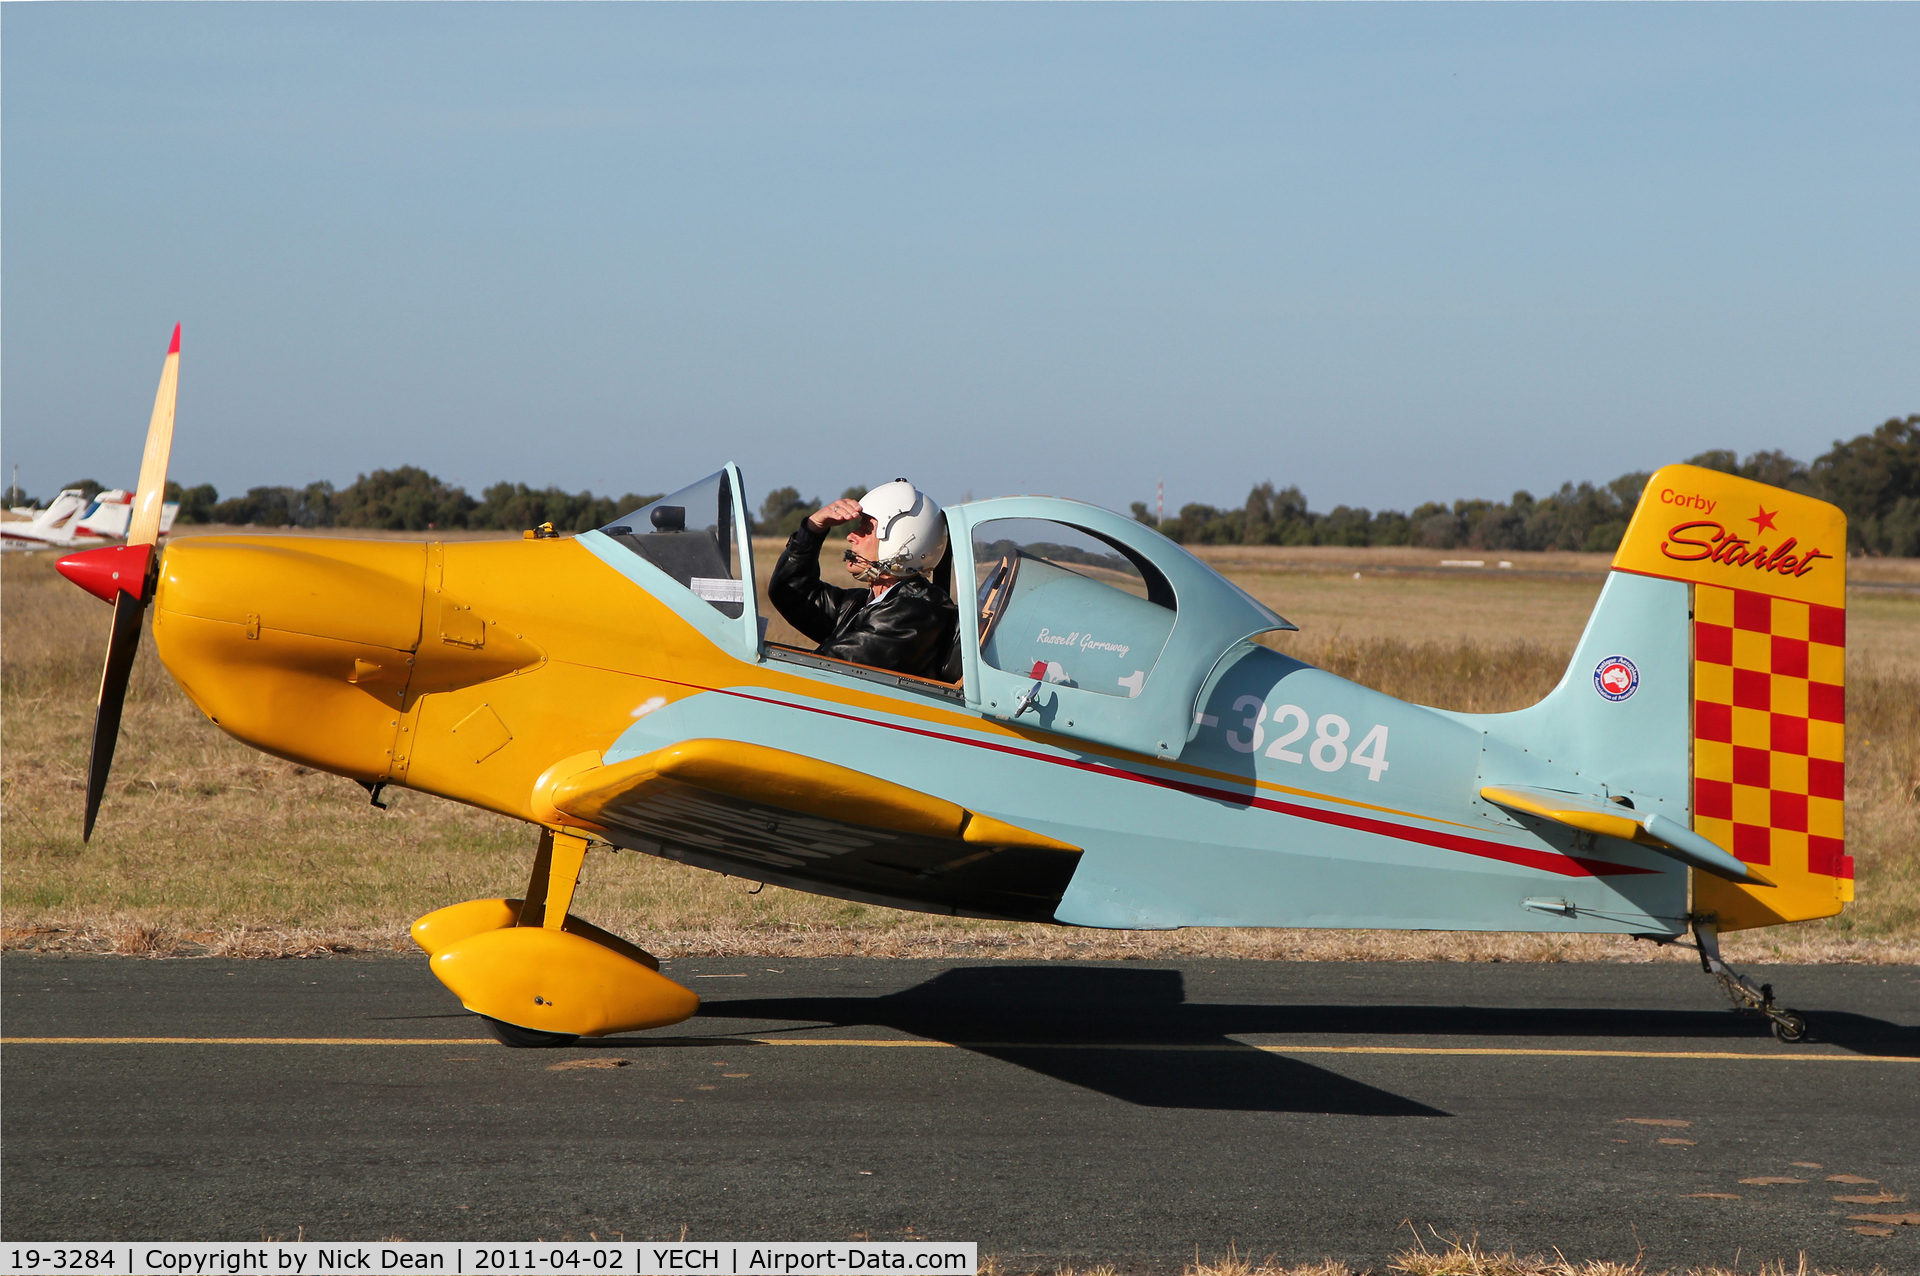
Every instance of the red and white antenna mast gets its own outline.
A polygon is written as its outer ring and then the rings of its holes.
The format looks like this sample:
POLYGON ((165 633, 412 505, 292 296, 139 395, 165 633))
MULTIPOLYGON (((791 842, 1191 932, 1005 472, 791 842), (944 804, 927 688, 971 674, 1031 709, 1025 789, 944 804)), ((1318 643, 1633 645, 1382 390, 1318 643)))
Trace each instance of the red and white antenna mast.
POLYGON ((1159 480, 1156 485, 1156 524, 1164 522, 1164 480, 1159 480))

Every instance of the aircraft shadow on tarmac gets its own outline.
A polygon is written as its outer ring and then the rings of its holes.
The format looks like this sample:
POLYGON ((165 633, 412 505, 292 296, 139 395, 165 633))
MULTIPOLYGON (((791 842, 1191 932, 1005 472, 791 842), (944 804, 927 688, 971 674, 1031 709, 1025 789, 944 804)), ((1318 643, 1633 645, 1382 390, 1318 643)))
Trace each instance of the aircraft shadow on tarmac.
POLYGON ((807 1021, 812 1025, 889 1027, 911 1035, 945 1042, 1141 1106, 1192 1109, 1330 1113, 1383 1116, 1446 1116, 1437 1109, 1290 1058, 1259 1050, 1226 1037, 1227 1021, 1194 1015, 1214 1008, 1186 1004, 1180 971, 1024 966, 963 968, 947 971, 913 988, 884 996, 774 998, 709 1002, 700 1013, 711 1018, 807 1021))
MULTIPOLYGON (((872 1026, 945 1042, 1126 1101, 1153 1107, 1441 1117, 1445 1112, 1283 1055, 1262 1051, 1232 1038, 1247 1035, 1296 1037, 1441 1038, 1436 1044, 1461 1044, 1460 1038, 1578 1039, 1588 1045, 1634 1039, 1771 1043, 1765 1021, 1735 1012, 1617 1008, 1506 1008, 1459 1006, 1189 1004, 1178 970, 1099 967, 996 966, 955 968, 902 992, 872 997, 774 997, 707 1001, 700 1014, 710 1020, 768 1020, 831 1027, 872 1026)), ((1867 1054, 1920 1056, 1920 1029, 1842 1011, 1809 1011, 1817 1042, 1867 1054)), ((1820 1046, 1773 1047, 1796 1052, 1820 1046)))

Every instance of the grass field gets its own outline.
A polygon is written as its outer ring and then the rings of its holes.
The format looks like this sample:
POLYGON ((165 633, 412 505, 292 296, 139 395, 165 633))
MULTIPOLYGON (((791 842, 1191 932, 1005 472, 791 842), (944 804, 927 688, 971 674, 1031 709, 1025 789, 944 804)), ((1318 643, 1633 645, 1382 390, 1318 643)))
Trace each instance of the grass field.
MULTIPOLYGON (((1336 1260, 1298 1265, 1281 1265, 1270 1259, 1258 1262, 1235 1254, 1211 1260, 1198 1259, 1185 1265, 1180 1276, 1489 1276, 1744 1276, 1839 1276, 1808 1264, 1803 1254, 1793 1267, 1783 1261, 1763 1261, 1751 1268, 1713 1266, 1682 1269, 1651 1269, 1641 1261, 1622 1263, 1603 1260, 1570 1261, 1556 1253, 1553 1257, 1484 1250, 1473 1239, 1423 1238, 1416 1234, 1417 1245, 1398 1252, 1379 1274, 1373 1269, 1358 1271, 1336 1260)), ((1078 1269, 1060 1266, 1044 1276, 1119 1276, 1113 1267, 1078 1269)), ((1014 1276, 1014 1272, 991 1257, 982 1257, 980 1276, 1014 1276)), ((1875 1228, 1868 1234, 1891 1235, 1891 1229, 1875 1228)))
MULTIPOLYGON (((1180 1276, 1840 1276, 1809 1264, 1803 1254, 1793 1267, 1783 1261, 1762 1261, 1756 1267, 1648 1268, 1640 1261, 1621 1263, 1603 1260, 1572 1261, 1560 1256, 1483 1251, 1476 1243, 1449 1240, 1402 1250, 1379 1272, 1371 1268, 1359 1271, 1335 1259, 1300 1265, 1280 1265, 1271 1260, 1258 1263, 1234 1256, 1210 1261, 1199 1260, 1185 1265, 1180 1276)), ((1058 1267, 1050 1273, 1033 1273, 1037 1276, 1119 1276, 1114 1267, 1080 1268, 1058 1267)), ((989 1257, 981 1259, 981 1276, 1014 1276, 1014 1272, 989 1257)), ((1876 1266, 1871 1276, 1883 1276, 1884 1270, 1876 1266)), ((1890 1233, 1890 1229, 1876 1228, 1871 1234, 1890 1233)))
MULTIPOLYGON (((7 554, 0 566, 0 939, 9 947, 272 955, 402 949, 411 919, 449 901, 521 893, 534 840, 523 825, 415 793, 394 793, 389 811, 371 808, 357 785, 268 757, 230 740, 196 713, 145 646, 133 679, 113 782, 92 844, 78 840, 85 759, 108 610, 55 575, 51 554, 7 554)), ((1491 711, 1531 704, 1558 680, 1604 576, 1604 555, 1510 555, 1514 568, 1441 568, 1433 551, 1204 549, 1203 556, 1302 628, 1277 645, 1340 674, 1401 697, 1452 708, 1491 711)), ((1296 958, 1639 959, 1651 946, 1613 939, 1304 931, 1108 932, 964 921, 828 900, 624 853, 592 855, 575 910, 662 953, 1088 956, 1195 954, 1296 958)), ((1858 863, 1860 900, 1838 919, 1733 938, 1734 954, 1809 959, 1920 959, 1920 591, 1920 563, 1856 564, 1849 612, 1848 847, 1858 863)), ((761 541, 754 549, 762 581, 779 545, 761 541)))

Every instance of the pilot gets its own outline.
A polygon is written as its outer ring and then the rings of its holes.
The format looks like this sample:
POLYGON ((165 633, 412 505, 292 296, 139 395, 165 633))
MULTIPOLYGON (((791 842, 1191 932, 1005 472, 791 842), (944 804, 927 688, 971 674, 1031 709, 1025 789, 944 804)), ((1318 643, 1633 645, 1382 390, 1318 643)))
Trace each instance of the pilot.
POLYGON ((947 548, 947 535, 941 511, 931 499, 903 478, 876 487, 858 501, 842 498, 813 513, 790 538, 773 571, 768 588, 771 601, 788 622, 819 645, 816 654, 907 674, 952 681, 958 608, 930 578, 947 548), (821 581, 818 556, 830 527, 851 522, 844 555, 849 573, 865 585, 865 589, 840 589, 821 581))

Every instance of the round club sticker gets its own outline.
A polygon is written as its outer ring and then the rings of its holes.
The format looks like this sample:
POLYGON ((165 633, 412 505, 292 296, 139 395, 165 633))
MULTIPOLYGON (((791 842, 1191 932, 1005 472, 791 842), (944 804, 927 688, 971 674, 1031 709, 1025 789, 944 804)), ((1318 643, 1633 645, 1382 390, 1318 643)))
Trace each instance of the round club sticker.
POLYGON ((1631 660, 1620 654, 1605 657, 1594 670, 1594 684, 1599 694, 1610 701, 1624 701, 1633 695, 1638 686, 1639 680, 1637 668, 1631 660))

